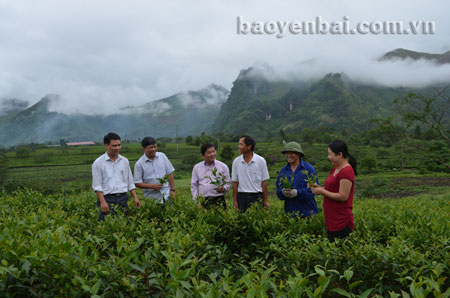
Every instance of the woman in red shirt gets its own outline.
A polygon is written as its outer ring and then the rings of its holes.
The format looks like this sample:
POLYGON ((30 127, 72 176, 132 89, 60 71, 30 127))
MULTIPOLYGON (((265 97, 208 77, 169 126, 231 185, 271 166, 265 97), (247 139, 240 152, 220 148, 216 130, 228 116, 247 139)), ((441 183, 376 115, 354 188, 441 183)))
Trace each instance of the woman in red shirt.
POLYGON ((356 165, 356 160, 349 154, 347 145, 342 140, 336 140, 329 144, 328 149, 328 160, 332 163, 333 167, 327 179, 325 181, 323 188, 316 184, 311 190, 316 195, 324 195, 323 206, 326 226, 329 240, 334 243, 335 238, 343 238, 348 236, 354 229, 354 218, 352 210, 353 206, 353 199, 355 176, 357 174, 356 165))

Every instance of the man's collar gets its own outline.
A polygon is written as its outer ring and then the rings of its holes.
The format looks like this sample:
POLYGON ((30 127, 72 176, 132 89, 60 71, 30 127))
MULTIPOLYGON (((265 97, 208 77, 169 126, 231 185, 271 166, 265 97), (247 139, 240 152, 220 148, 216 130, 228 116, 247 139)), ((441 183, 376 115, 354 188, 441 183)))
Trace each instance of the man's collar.
MULTIPOLYGON (((108 161, 113 161, 110 157, 106 151, 105 153, 105 160, 108 161)), ((117 161, 121 159, 122 159, 122 157, 119 153, 118 156, 116 160, 117 161)))
MULTIPOLYGON (((256 154, 253 152, 252 157, 249 163, 249 164, 253 162, 254 162, 254 158, 256 154)), ((245 161, 244 154, 241 154, 242 160, 241 162, 247 163, 245 161)))
POLYGON ((156 152, 154 158, 153 156, 153 160, 151 159, 144 153, 145 161, 151 161, 155 160, 158 156, 158 152, 156 152))
POLYGON ((206 166, 210 166, 215 165, 215 160, 210 164, 206 163, 206 161, 204 161, 204 165, 206 166))

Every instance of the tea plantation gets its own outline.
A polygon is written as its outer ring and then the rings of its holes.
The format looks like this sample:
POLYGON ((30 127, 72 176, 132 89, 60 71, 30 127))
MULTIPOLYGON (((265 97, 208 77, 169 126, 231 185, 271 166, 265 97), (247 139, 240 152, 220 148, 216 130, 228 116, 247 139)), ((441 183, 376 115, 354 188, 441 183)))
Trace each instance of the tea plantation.
MULTIPOLYGON (((386 148, 381 154, 375 149, 365 146, 351 148, 360 160, 361 175, 357 177, 354 202, 355 230, 348 239, 331 243, 327 240, 322 209, 310 220, 292 218, 284 215, 282 202, 274 196, 274 181, 284 161, 280 144, 257 144, 257 150, 264 154, 269 165, 270 177, 269 188, 271 209, 267 210, 255 207, 245 214, 237 214, 231 207, 231 195, 227 195, 227 210, 201 210, 193 202, 189 192, 190 172, 194 163, 200 159, 198 146, 168 144, 159 148, 168 155, 175 167, 176 201, 164 207, 155 204, 138 193, 144 205, 139 210, 130 203, 130 214, 109 216, 102 224, 97 221, 96 195, 90 190, 91 179, 90 166, 95 158, 104 152, 104 146, 80 148, 39 148, 22 157, 12 150, 6 153, 8 170, 0 194, 0 297, 292 297, 450 297, 450 175, 444 172, 436 173, 420 167, 420 153, 412 153, 399 158, 394 148, 386 148)), ((326 144, 304 145, 307 158, 318 170, 321 183, 327 177, 329 166, 326 157, 326 144)), ((133 164, 142 153, 139 144, 124 144, 122 153, 133 164)), ((236 144, 231 144, 236 155, 236 144)))
POLYGON ((68 195, 43 195, 28 189, 7 194, 2 192, 0 200, 0 294, 6 297, 34 296, 39 297, 135 297, 149 296, 162 297, 320 297, 361 296, 424 297, 428 294, 435 297, 449 297, 450 208, 449 204, 450 194, 439 196, 422 196, 392 200, 356 199, 355 206, 356 229, 349 239, 332 244, 327 240, 324 227, 323 212, 309 220, 290 218, 283 213, 281 204, 273 199, 271 209, 254 208, 246 214, 238 214, 230 208, 224 211, 209 210, 201 212, 188 195, 179 196, 174 204, 163 207, 145 199, 141 210, 131 206, 129 216, 116 215, 107 217, 106 222, 98 223, 95 195, 90 192, 68 195))

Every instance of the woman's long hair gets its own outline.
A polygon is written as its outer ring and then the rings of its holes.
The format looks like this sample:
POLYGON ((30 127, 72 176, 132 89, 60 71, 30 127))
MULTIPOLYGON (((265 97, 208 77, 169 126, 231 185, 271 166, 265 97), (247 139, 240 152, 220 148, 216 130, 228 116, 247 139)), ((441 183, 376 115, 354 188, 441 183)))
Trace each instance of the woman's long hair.
POLYGON ((349 164, 351 165, 356 176, 357 174, 357 162, 355 158, 349 154, 347 145, 343 141, 339 140, 332 141, 328 146, 331 150, 333 152, 337 155, 342 152, 343 157, 348 159, 349 164))

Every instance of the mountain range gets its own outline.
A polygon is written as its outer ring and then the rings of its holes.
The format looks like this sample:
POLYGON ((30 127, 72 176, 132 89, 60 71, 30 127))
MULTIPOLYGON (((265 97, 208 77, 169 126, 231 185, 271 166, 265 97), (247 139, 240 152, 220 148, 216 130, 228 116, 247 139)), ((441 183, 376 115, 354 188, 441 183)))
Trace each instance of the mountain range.
POLYGON ((118 133, 124 139, 140 139, 145 136, 153 136, 157 137, 168 136, 173 137, 177 134, 183 136, 200 132, 207 130, 217 115, 222 105, 226 101, 229 91, 218 85, 212 84, 206 88, 196 91, 181 92, 172 96, 139 106, 128 106, 121 109, 114 114, 108 115, 65 114, 53 110, 54 106, 60 104, 62 99, 57 95, 47 95, 38 102, 30 107, 22 109, 16 108, 13 112, 0 118, 0 144, 4 147, 30 143, 43 143, 48 141, 57 142, 61 139, 73 141, 81 141, 92 140, 101 142, 104 135, 111 131, 118 133))
MULTIPOLYGON (((247 133, 260 137, 266 137, 269 131, 275 135, 282 129, 288 133, 299 133, 306 127, 311 129, 322 127, 331 132, 345 132, 350 133, 369 129, 374 125, 371 120, 378 117, 387 117, 393 115, 392 106, 392 100, 412 92, 430 95, 434 95, 436 90, 445 87, 441 85, 430 86, 422 88, 389 87, 352 81, 343 73, 329 73, 319 80, 310 82, 298 81, 271 80, 264 76, 267 70, 250 68, 242 71, 234 83, 227 101, 223 106, 212 128, 212 132, 222 132, 236 135, 247 133)), ((450 96, 449 89, 446 93, 450 96)))
MULTIPOLYGON (((83 141, 92 140, 101 142, 103 135, 111 131, 119 133, 123 139, 139 139, 144 136, 167 137, 199 135, 203 132, 212 133, 222 132, 235 135, 246 133, 259 137, 265 137, 269 133, 277 134, 281 128, 288 133, 300 133, 303 128, 326 127, 335 132, 351 132, 369 129, 373 125, 370 119, 392 115, 392 99, 414 92, 433 95, 442 85, 429 86, 422 88, 389 87, 381 85, 365 83, 352 80, 343 73, 330 73, 319 79, 309 80, 283 79, 268 75, 275 71, 266 65, 242 70, 234 82, 230 91, 218 85, 213 84, 201 90, 178 93, 172 96, 138 106, 125 106, 112 115, 67 114, 56 111, 54 107, 61 103, 62 99, 57 95, 47 95, 34 105, 27 107, 25 102, 18 99, 3 100, 3 108, 0 112, 0 146, 6 147, 30 143, 58 142, 60 138, 70 141, 83 141)), ((426 59, 438 64, 450 63, 450 52, 439 54, 422 53, 401 49, 397 49, 382 56, 378 61, 389 61, 401 59, 426 59)))

